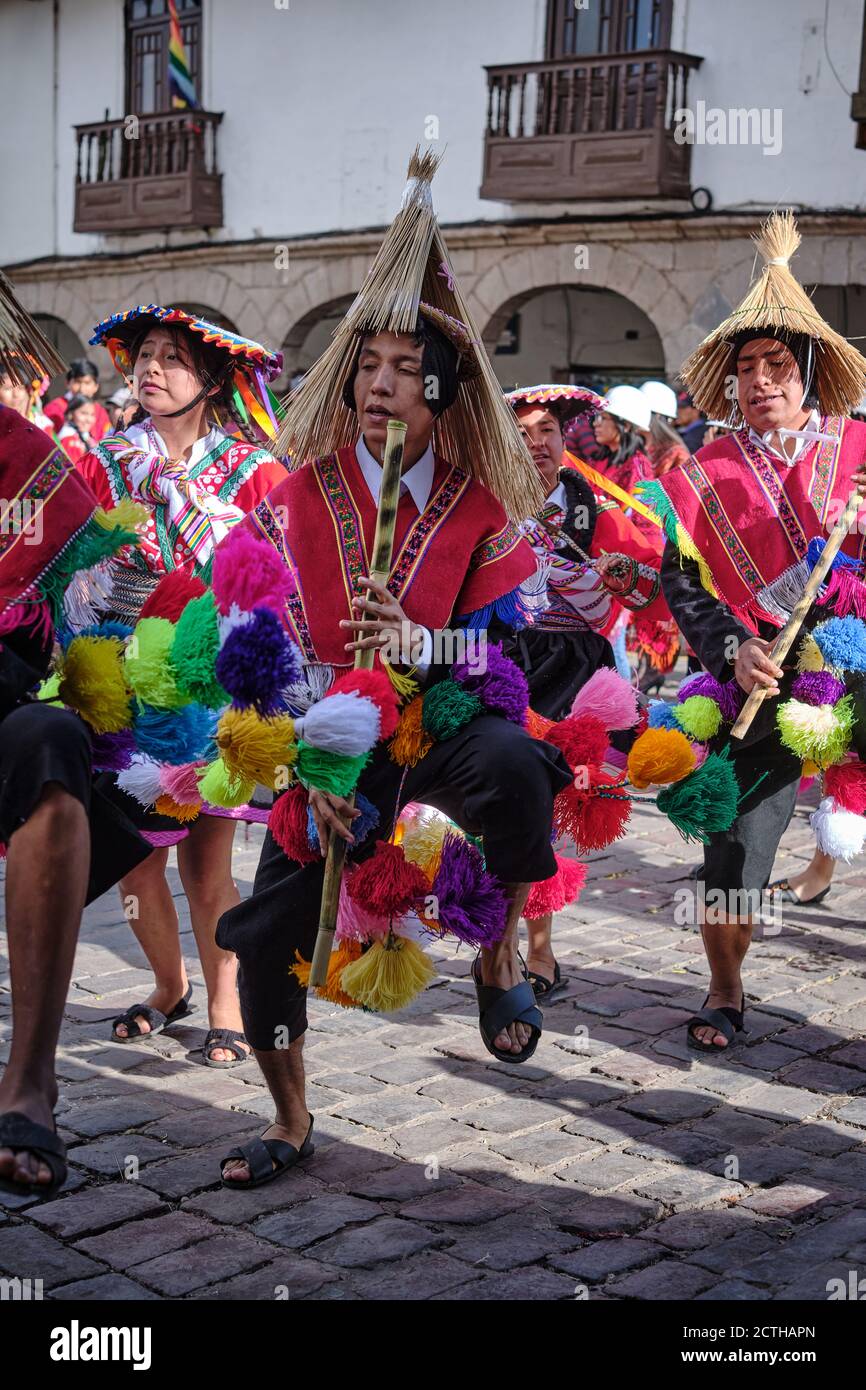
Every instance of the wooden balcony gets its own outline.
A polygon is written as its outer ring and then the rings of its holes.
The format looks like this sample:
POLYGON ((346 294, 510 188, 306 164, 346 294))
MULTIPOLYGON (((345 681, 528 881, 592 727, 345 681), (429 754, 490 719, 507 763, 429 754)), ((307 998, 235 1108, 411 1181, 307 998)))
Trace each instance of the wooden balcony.
POLYGON ((163 230, 179 227, 214 228, 223 225, 222 180, 217 161, 217 129, 223 113, 184 110, 76 126, 77 150, 74 231, 106 233, 163 230))
POLYGON ((688 105, 688 75, 701 64, 703 58, 666 50, 647 51, 524 64, 488 67, 488 112, 481 197, 502 201, 643 198, 650 197, 678 198, 690 196, 690 144, 675 142, 675 111, 688 105))

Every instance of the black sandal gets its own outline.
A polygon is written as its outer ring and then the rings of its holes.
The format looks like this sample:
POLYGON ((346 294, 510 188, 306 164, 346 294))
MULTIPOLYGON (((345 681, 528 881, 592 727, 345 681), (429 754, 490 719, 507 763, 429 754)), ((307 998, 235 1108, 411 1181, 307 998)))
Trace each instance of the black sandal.
POLYGON ((773 898, 777 897, 783 902, 802 907, 820 905, 828 896, 832 888, 832 884, 810 899, 804 900, 800 898, 790 884, 788 878, 783 878, 768 885, 764 891, 773 898))
POLYGON ((687 1021, 687 1045, 694 1050, 705 1053, 726 1054, 740 1041, 748 1036, 748 1032, 744 1029, 745 997, 743 993, 740 1011, 730 1007, 716 1009, 707 1007, 708 994, 701 1009, 687 1021), (694 1029, 709 1025, 726 1038, 726 1047, 719 1047, 713 1042, 706 1043, 694 1036, 694 1029))
POLYGON ((245 1051, 239 1044, 247 1042, 243 1033, 226 1028, 212 1028, 208 1031, 203 1047, 204 1065, 216 1068, 229 1068, 237 1065, 242 1062, 249 1060, 251 1053, 250 1047, 245 1051), (234 1059, 219 1061, 213 1059, 210 1053, 219 1048, 224 1048, 234 1053, 234 1059))
POLYGON ((286 1172, 302 1160, 312 1155, 315 1151, 311 1139, 314 1118, 310 1115, 310 1122, 306 1137, 300 1149, 285 1141, 258 1137, 232 1151, 222 1159, 220 1164, 221 1182, 224 1187, 245 1190, 261 1186, 272 1181, 286 1172), (224 1175, 225 1165, 234 1159, 241 1159, 247 1164, 251 1178, 246 1181, 227 1179, 224 1175))
POLYGON ((473 961, 472 976, 475 986, 479 1010, 479 1027, 482 1039, 488 1052, 498 1060, 518 1064, 527 1061, 534 1053, 541 1035, 543 1018, 530 983, 527 979, 507 990, 483 984, 480 973, 480 955, 473 961), (494 1046, 494 1038, 510 1025, 519 1021, 531 1029, 531 1038, 520 1053, 504 1052, 494 1046))
POLYGON ((164 1031, 166 1027, 191 1013, 190 1004, 193 986, 189 985, 183 999, 166 1015, 152 1006, 141 1004, 131 1006, 126 1012, 112 1020, 112 1042, 123 1044, 155 1036, 164 1031), (145 1034, 136 1020, 138 1015, 142 1017, 150 1024, 150 1031, 145 1034), (124 1037, 118 1035, 115 1030, 120 1023, 128 1027, 128 1035, 124 1037))
POLYGON ((17 1152, 26 1151, 44 1162, 51 1170, 51 1180, 48 1184, 36 1183, 19 1183, 7 1178, 0 1178, 0 1191, 14 1196, 36 1198, 46 1202, 53 1199, 66 1181, 68 1173, 66 1161, 66 1145, 53 1130, 31 1120, 20 1112, 7 1112, 0 1116, 0 1148, 7 1148, 17 1152))
POLYGON ((553 981, 534 972, 528 972, 527 978, 532 988, 537 1003, 549 1003, 563 994, 567 988, 566 984, 562 979, 559 962, 554 961, 554 974, 553 981))

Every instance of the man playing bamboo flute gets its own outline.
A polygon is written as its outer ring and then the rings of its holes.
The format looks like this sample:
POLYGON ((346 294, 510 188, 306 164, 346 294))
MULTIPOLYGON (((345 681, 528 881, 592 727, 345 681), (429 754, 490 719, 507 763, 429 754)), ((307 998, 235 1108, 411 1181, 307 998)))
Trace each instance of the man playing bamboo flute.
MULTIPOLYGON (((466 316, 432 212, 429 183, 437 161, 414 158, 402 209, 342 327, 289 406, 285 437, 296 459, 308 459, 245 521, 274 545, 296 578, 297 596, 289 601, 286 624, 305 657, 307 681, 321 690, 364 649, 411 655, 422 690, 450 675, 449 624, 477 639, 501 640, 521 618, 521 584, 536 574, 535 556, 514 521, 534 511, 541 499, 533 465, 466 316), (386 586, 370 582, 369 571, 388 420, 407 423, 391 572, 386 586)), ((530 883, 550 877, 557 869, 551 846, 553 798, 571 779, 562 754, 508 720, 483 714, 441 741, 421 740, 414 760, 400 767, 381 743, 361 776, 358 792, 379 814, 379 838, 390 836, 401 807, 412 801, 435 806, 483 842, 487 868, 507 889, 506 933, 495 946, 480 950, 473 967, 484 1044, 497 1058, 520 1063, 533 1054, 542 1019, 516 952, 517 928, 530 883)), ((217 941, 240 957, 239 988, 245 1030, 275 1100, 276 1120, 263 1135, 222 1160, 223 1182, 243 1189, 269 1181, 311 1151, 302 1051, 307 1022, 305 992, 291 970, 297 956, 311 960, 319 919, 325 863, 291 861, 268 832, 250 899, 221 918, 217 941)), ((308 786, 309 805, 324 855, 332 836, 344 837, 352 860, 366 858, 374 837, 357 846, 351 829, 361 813, 342 798, 308 786)))
MULTIPOLYGON (((744 695, 760 685, 769 692, 745 738, 729 742, 743 801, 731 830, 710 836, 703 871, 707 904, 701 929, 712 975, 705 1006, 686 1024, 689 1046, 710 1053, 732 1046, 742 1032, 745 1000, 741 970, 751 939, 752 911, 769 879, 779 842, 793 812, 803 760, 783 744, 775 722, 780 692, 787 696, 796 673, 796 646, 784 667, 774 661, 770 649, 806 585, 813 557, 837 521, 851 493, 866 481, 866 426, 845 417, 863 395, 866 360, 823 321, 787 266, 800 241, 790 213, 771 217, 755 241, 766 262, 760 277, 740 307, 698 347, 682 372, 697 405, 710 417, 732 419, 734 432, 706 446, 679 469, 641 488, 641 495, 665 522, 668 538, 662 565, 662 585, 673 615, 707 671, 726 686, 733 718, 744 695)), ((862 526, 847 535, 838 562, 845 565, 844 584, 836 568, 806 618, 804 627, 861 609, 865 537, 862 526)))

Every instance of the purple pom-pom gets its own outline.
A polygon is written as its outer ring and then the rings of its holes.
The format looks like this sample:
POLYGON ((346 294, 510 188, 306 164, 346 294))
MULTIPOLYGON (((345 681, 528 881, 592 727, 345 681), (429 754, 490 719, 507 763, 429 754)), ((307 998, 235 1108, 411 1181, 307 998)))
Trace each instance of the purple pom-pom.
POLYGON ((846 694, 846 686, 828 670, 815 672, 804 672, 795 679, 792 686, 792 694, 793 698, 811 706, 817 706, 825 704, 833 705, 846 694))
POLYGON ((509 720, 522 726, 525 720, 529 702, 529 691, 526 676, 514 662, 504 655, 500 645, 488 644, 479 654, 480 660, 477 665, 464 662, 455 663, 452 669, 452 676, 462 687, 479 698, 488 713, 498 714, 509 720))
POLYGON ((432 893, 437 900, 439 927, 472 946, 490 947, 500 940, 505 930, 508 905, 504 889, 497 879, 485 870, 482 855, 476 847, 459 835, 448 833, 444 838, 440 864, 432 885, 432 893))
POLYGON ((118 732, 93 735, 92 744, 92 760, 94 771, 122 771, 128 768, 136 751, 136 744, 132 729, 125 729, 118 732))
POLYGON ((298 649, 290 640, 277 616, 267 608, 256 608, 249 622, 232 629, 217 656, 215 668, 218 681, 231 696, 235 707, 254 706, 263 716, 284 709, 282 693, 286 686, 300 678, 302 666, 298 649))
POLYGON ((719 706, 723 721, 729 723, 734 722, 740 711, 744 698, 744 693, 734 678, 722 684, 708 672, 701 672, 690 678, 681 685, 677 693, 678 702, 682 702, 693 696, 704 696, 716 702, 719 706))

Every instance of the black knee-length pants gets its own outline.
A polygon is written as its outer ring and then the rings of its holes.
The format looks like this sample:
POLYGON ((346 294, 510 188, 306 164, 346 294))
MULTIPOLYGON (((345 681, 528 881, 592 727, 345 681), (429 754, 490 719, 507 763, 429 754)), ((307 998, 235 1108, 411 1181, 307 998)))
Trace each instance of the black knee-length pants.
MULTIPOLYGON (((436 807, 469 833, 483 836, 487 868, 503 882, 535 882, 549 877, 557 870, 551 844, 553 798, 572 778, 563 756, 550 744, 531 738, 523 729, 497 716, 483 715, 470 722, 457 736, 435 745, 414 768, 403 769, 390 760, 385 747, 378 748, 357 789, 379 809, 379 827, 351 857, 358 861, 372 853, 376 838, 388 839, 400 808, 412 800, 436 807)), ((306 991, 291 972, 297 950, 306 961, 311 958, 318 926, 325 860, 302 866, 288 859, 268 833, 264 844, 251 897, 221 917, 216 938, 220 947, 237 953, 240 968, 238 981, 245 1036, 257 1051, 274 1051, 277 1039, 293 1041, 306 1030, 306 991)))

